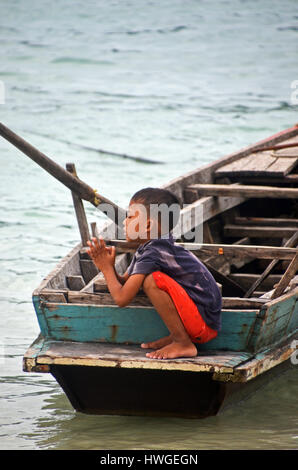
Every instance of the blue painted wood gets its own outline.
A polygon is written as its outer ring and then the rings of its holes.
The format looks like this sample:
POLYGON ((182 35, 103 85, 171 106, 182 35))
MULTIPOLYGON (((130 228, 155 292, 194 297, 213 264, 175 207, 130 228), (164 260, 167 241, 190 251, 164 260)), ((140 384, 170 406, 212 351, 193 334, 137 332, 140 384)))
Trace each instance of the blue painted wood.
POLYGON ((86 342, 108 342, 133 344, 151 340, 157 337, 165 336, 169 334, 168 330, 154 309, 139 307, 127 309, 114 306, 99 307, 92 305, 57 304, 57 310, 47 306, 41 307, 47 322, 49 335, 52 339, 77 341, 86 342))
MULTIPOLYGON (((41 332, 45 337, 60 341, 99 342, 137 344, 154 340, 170 334, 154 308, 146 307, 138 307, 120 308, 116 306, 105 306, 66 304, 41 303, 36 295, 33 300, 41 332)), ((205 344, 199 345, 199 349, 203 351, 210 350, 221 350, 257 352, 290 336, 298 327, 298 303, 297 294, 284 296, 279 300, 272 302, 272 305, 259 311, 251 310, 222 310, 222 328, 217 338, 205 344)))
POLYGON ((285 295, 273 302, 268 307, 264 306, 257 317, 252 333, 249 339, 248 350, 256 352, 285 339, 292 335, 298 327, 298 302, 297 300, 298 294, 293 291, 293 295, 285 295))
POLYGON ((243 351, 247 350, 248 337, 257 317, 258 311, 248 310, 250 311, 232 310, 222 310, 222 327, 217 337, 209 342, 204 344, 198 345, 199 350, 218 350, 243 351))
MULTIPOLYGON (((65 304, 38 303, 36 298, 34 303, 41 331, 44 336, 59 341, 102 342, 137 344, 154 340, 170 334, 154 308, 142 307, 120 308, 116 306, 105 306, 65 304)), ((257 316, 257 311, 250 311, 222 310, 222 329, 217 338, 203 345, 199 345, 200 350, 215 350, 246 351, 248 338, 257 316)))
POLYGON ((293 307, 293 311, 290 317, 287 327, 286 332, 287 336, 290 336, 292 332, 298 329, 298 295, 296 295, 296 299, 295 304, 293 307))
POLYGON ((33 295, 32 298, 33 304, 37 317, 40 329, 41 332, 44 337, 48 337, 49 335, 48 324, 47 326, 46 317, 42 309, 41 308, 41 304, 40 297, 36 295, 33 295))

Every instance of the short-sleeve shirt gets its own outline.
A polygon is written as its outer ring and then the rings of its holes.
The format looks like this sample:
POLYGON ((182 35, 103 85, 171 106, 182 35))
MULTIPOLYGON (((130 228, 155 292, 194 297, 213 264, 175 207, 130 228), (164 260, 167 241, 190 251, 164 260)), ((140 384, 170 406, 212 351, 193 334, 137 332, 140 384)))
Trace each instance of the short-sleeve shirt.
POLYGON ((151 240, 139 246, 127 270, 129 275, 140 274, 150 274, 155 271, 159 271, 163 272, 172 278, 183 287, 189 296, 194 302, 207 325, 211 328, 219 331, 221 327, 221 310, 222 304, 220 291, 213 276, 203 263, 191 252, 179 245, 175 244, 172 235, 151 240))

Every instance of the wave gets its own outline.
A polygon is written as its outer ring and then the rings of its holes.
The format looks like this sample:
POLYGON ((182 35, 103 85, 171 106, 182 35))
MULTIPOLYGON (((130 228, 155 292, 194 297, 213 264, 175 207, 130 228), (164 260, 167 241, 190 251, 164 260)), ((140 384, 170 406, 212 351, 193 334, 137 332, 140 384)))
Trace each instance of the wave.
POLYGON ((277 30, 282 31, 298 31, 298 26, 287 26, 283 27, 278 27, 277 30))
POLYGON ((51 62, 60 64, 63 63, 70 63, 84 65, 110 65, 114 63, 112 61, 104 60, 97 60, 79 57, 73 57, 65 56, 63 57, 59 57, 52 60, 51 62))
POLYGON ((20 44, 28 46, 34 48, 44 48, 48 47, 48 45, 30 41, 28 40, 23 40, 18 42, 20 43, 20 44))
POLYGON ((120 32, 121 31, 111 31, 105 34, 112 35, 136 35, 149 34, 153 34, 157 33, 159 34, 176 33, 184 30, 189 29, 189 27, 184 25, 178 25, 173 27, 167 28, 161 28, 155 29, 147 28, 139 30, 132 30, 120 32))

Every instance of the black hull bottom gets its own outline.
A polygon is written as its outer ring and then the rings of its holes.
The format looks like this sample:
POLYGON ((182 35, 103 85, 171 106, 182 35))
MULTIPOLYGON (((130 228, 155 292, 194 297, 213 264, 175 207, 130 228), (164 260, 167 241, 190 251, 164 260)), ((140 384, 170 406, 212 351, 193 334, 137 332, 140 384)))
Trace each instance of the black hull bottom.
POLYGON ((289 368, 289 360, 246 383, 226 383, 212 380, 212 374, 207 372, 198 373, 177 371, 138 369, 127 369, 103 367, 60 365, 52 365, 50 371, 62 388, 76 411, 91 414, 146 416, 168 416, 186 418, 203 418, 215 415, 229 406, 246 398, 272 378, 289 368))

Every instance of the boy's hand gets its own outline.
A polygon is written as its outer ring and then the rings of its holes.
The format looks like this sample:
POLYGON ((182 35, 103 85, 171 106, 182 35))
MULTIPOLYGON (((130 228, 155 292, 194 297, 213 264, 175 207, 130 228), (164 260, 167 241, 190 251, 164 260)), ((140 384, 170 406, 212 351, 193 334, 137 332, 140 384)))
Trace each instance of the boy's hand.
POLYGON ((91 241, 87 241, 87 243, 90 248, 86 251, 90 256, 97 267, 103 272, 106 268, 113 267, 115 263, 116 249, 113 245, 111 248, 106 246, 104 241, 101 237, 99 240, 96 238, 92 238, 91 241))

